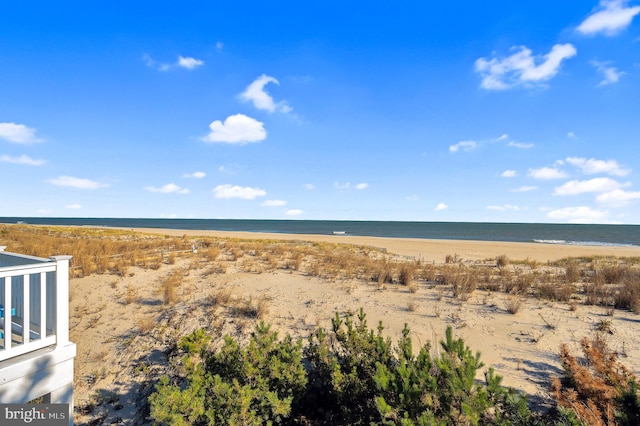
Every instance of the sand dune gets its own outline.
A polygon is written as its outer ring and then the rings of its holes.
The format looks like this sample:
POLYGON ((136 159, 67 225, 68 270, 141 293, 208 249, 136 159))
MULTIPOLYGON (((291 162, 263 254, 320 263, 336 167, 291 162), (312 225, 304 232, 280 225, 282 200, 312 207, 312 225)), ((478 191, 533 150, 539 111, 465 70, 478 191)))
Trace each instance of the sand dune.
MULTIPOLYGON (((560 344, 567 343, 577 352, 581 338, 592 334, 600 322, 609 321, 612 332, 608 337, 611 347, 623 355, 622 361, 636 373, 640 373, 640 316, 617 309, 612 317, 602 307, 580 305, 574 311, 566 304, 528 298, 515 316, 507 311, 510 295, 476 290, 466 302, 453 297, 450 288, 422 282, 414 294, 405 285, 389 284, 384 286, 353 280, 327 280, 290 271, 241 272, 231 262, 226 269, 215 273, 204 269, 195 269, 191 260, 179 258, 174 265, 163 265, 157 270, 131 268, 126 276, 95 275, 71 280, 71 337, 78 345, 76 368, 76 406, 84 409, 86 413, 76 415, 78 424, 100 419, 106 423, 120 420, 123 424, 141 424, 140 397, 150 389, 146 386, 166 370, 167 362, 166 350, 171 341, 197 328, 215 324, 219 331, 239 336, 251 330, 255 320, 233 316, 223 304, 212 306, 205 303, 207 297, 223 291, 229 291, 232 300, 264 300, 269 309, 264 319, 281 333, 304 338, 317 326, 329 327, 332 315, 365 308, 370 328, 382 321, 386 334, 396 341, 405 323, 410 325, 415 346, 441 339, 447 326, 453 326, 456 334, 464 338, 474 351, 480 351, 486 367, 493 366, 504 378, 504 384, 530 394, 534 403, 543 404, 549 401, 548 388, 550 376, 562 374, 558 357, 560 344), (184 279, 178 291, 179 302, 163 306, 160 284, 170 273, 181 273, 184 279)), ((544 262, 571 256, 640 256, 640 248, 614 247, 586 247, 494 242, 422 240, 367 237, 267 234, 146 229, 137 229, 142 232, 171 235, 198 235, 250 239, 322 241, 379 247, 401 255, 442 263, 447 255, 457 254, 463 261, 483 261, 503 254, 512 259, 529 259, 544 262)))

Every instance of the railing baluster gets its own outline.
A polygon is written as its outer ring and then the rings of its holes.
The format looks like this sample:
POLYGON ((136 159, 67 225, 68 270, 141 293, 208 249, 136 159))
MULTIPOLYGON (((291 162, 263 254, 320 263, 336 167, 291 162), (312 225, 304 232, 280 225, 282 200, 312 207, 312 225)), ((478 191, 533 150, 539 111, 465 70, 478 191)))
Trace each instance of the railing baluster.
POLYGON ((0 295, 0 306, 4 304, 0 330, 0 362, 49 346, 69 344, 68 333, 68 299, 69 295, 68 282, 68 267, 70 256, 55 256, 48 261, 34 257, 35 263, 0 267, 0 295), (35 284, 39 277, 39 285, 35 284), (50 323, 52 328, 48 329, 50 323))
POLYGON ((12 320, 11 309, 11 301, 12 277, 5 277, 5 289, 4 294, 5 298, 4 303, 4 349, 8 351, 11 347, 12 329, 11 324, 12 320))
POLYGON ((28 344, 30 337, 30 299, 29 295, 30 291, 30 275, 26 273, 23 277, 23 305, 22 309, 23 313, 23 323, 22 330, 23 344, 28 344))
POLYGON ((39 335, 41 340, 47 336, 46 323, 46 313, 47 315, 46 306, 47 295, 46 292, 46 272, 42 272, 40 275, 40 333, 39 335))

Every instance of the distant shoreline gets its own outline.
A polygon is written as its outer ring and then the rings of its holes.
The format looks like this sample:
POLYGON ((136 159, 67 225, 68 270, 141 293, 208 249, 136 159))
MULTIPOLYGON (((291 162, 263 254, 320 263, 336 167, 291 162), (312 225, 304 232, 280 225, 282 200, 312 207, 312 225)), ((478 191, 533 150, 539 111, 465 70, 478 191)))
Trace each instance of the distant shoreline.
POLYGON ((387 221, 290 220, 222 219, 156 219, 134 218, 90 218, 0 217, 0 223, 15 224, 20 221, 25 224, 71 226, 88 226, 130 228, 176 229, 176 230, 238 232, 333 236, 350 237, 359 236, 440 240, 458 240, 520 242, 536 243, 548 245, 609 246, 640 247, 640 225, 563 224, 543 223, 443 222, 387 221))

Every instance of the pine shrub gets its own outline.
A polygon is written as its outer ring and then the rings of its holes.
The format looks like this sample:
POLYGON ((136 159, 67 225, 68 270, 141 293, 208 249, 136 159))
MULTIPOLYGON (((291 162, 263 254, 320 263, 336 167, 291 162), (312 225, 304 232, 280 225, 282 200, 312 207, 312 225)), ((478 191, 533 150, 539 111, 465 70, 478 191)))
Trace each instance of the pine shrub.
MULTIPOLYGON (((156 386, 156 392, 149 397, 151 418, 158 424, 185 425, 191 424, 248 425, 472 425, 535 425, 537 421, 528 409, 526 397, 502 386, 500 377, 491 368, 486 371, 484 381, 476 381, 476 374, 483 366, 479 352, 473 353, 461 338, 454 338, 452 328, 448 327, 439 353, 434 353, 428 342, 414 355, 409 329, 406 325, 396 346, 382 334, 382 323, 374 330, 368 328, 365 314, 361 308, 357 315, 350 313, 333 317, 331 332, 320 328, 311 335, 307 346, 303 351, 301 341, 293 342, 289 336, 281 340, 263 322, 258 325, 245 346, 227 336, 218 350, 211 351, 211 337, 199 330, 183 338, 179 345, 180 354, 172 361, 177 374, 163 377, 156 386)), ((565 410, 567 420, 577 418, 571 411, 565 410)), ((633 399, 625 402, 632 407, 633 399)))
POLYGON ((282 423, 291 417, 292 407, 303 393, 307 381, 302 361, 302 341, 294 343, 290 337, 279 340, 276 333, 271 331, 269 326, 261 322, 252 334, 248 346, 242 347, 230 337, 225 337, 223 347, 217 352, 208 351, 207 346, 210 339, 202 329, 182 339, 180 347, 184 352, 181 362, 185 372, 183 379, 171 379, 165 375, 157 385, 157 391, 149 397, 152 418, 160 424, 182 425, 195 424, 217 424, 221 425, 282 423))

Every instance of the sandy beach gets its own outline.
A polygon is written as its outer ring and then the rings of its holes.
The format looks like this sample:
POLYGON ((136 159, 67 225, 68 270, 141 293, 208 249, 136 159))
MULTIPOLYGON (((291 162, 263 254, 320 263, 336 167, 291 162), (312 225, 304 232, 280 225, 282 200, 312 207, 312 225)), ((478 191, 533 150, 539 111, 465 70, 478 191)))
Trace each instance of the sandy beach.
POLYGON ((523 260, 528 259, 543 262, 559 260, 566 257, 601 256, 635 257, 640 255, 640 247, 600 246, 589 246, 512 242, 461 240, 442 240, 335 235, 293 234, 192 230, 157 229, 151 228, 135 228, 133 231, 175 236, 208 236, 226 238, 281 240, 325 242, 370 246, 378 248, 383 248, 392 253, 432 262, 443 262, 447 255, 457 255, 464 260, 477 261, 494 258, 500 255, 506 255, 511 259, 523 260))
MULTIPOLYGON (((330 319, 336 314, 365 310, 370 328, 381 321, 388 336, 397 341, 404 324, 410 325, 415 348, 428 342, 438 343, 448 325, 452 326, 456 335, 463 337, 472 349, 480 352, 485 366, 478 375, 491 365, 504 379, 503 383, 529 395, 531 403, 541 406, 550 403, 549 378, 562 374, 558 356, 560 345, 566 342, 578 355, 580 338, 593 335, 599 324, 607 324, 609 346, 623 356, 622 361, 636 373, 640 373, 640 316, 627 310, 616 309, 613 315, 602 306, 579 304, 573 309, 568 303, 539 298, 522 298, 518 313, 509 313, 510 294, 477 290, 464 300, 453 296, 450 286, 420 281, 413 292, 405 285, 394 283, 382 285, 355 279, 323 278, 288 269, 247 270, 241 267, 245 254, 232 259, 220 257, 213 269, 209 263, 195 262, 193 257, 178 257, 175 262, 155 268, 131 267, 125 276, 94 275, 71 279, 71 339, 79 346, 75 372, 77 424, 87 424, 98 419, 101 423, 144 424, 144 402, 154 383, 168 368, 167 346, 197 328, 204 327, 219 335, 228 334, 240 339, 251 331, 257 319, 238 317, 231 306, 262 301, 266 309, 262 318, 282 334, 287 334, 304 339, 318 326, 330 328, 330 319), (177 301, 167 304, 162 301, 162 281, 175 274, 182 276, 177 292, 177 301), (227 302, 210 303, 222 294, 227 294, 227 302)), ((541 264, 567 257, 592 256, 640 257, 640 248, 573 246, 495 242, 429 240, 321 235, 300 235, 158 229, 135 229, 136 232, 194 238, 201 236, 248 240, 309 241, 371 246, 414 259, 443 264, 447 255, 457 255, 461 264, 494 264, 496 256, 505 255, 510 259, 535 260, 541 264)))

